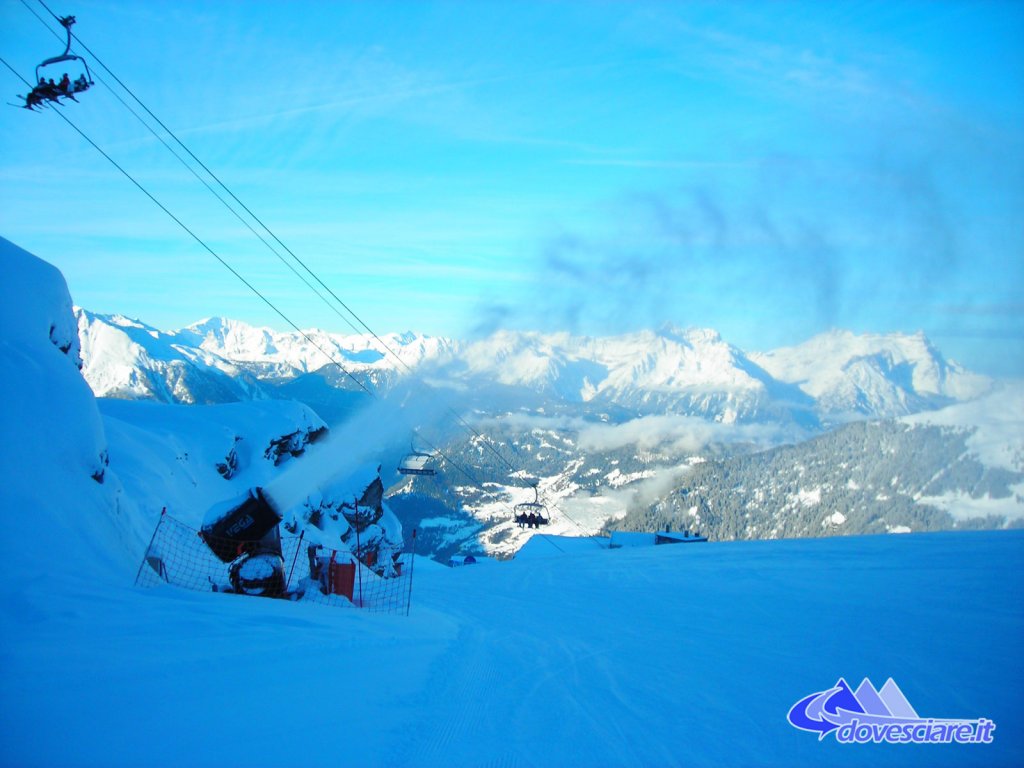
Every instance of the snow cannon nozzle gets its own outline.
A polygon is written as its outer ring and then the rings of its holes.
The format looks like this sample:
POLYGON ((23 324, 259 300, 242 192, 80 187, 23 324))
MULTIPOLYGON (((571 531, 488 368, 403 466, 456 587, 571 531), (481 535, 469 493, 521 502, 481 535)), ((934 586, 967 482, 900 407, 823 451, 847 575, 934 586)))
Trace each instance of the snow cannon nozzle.
POLYGON ((241 498, 235 498, 215 506, 208 511, 200 535, 211 550, 223 562, 231 562, 242 554, 259 548, 260 542, 269 535, 274 535, 283 516, 278 510, 276 503, 259 487, 253 487, 241 498))
POLYGON ((264 488, 260 487, 255 487, 250 490, 250 494, 261 500, 264 504, 272 510, 277 517, 279 521, 283 518, 278 501, 264 488))

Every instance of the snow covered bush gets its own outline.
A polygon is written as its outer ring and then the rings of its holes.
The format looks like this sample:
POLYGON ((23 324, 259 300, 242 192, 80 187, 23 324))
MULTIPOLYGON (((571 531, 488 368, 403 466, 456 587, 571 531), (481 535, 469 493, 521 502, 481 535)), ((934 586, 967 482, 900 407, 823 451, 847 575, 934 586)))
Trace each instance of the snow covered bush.
POLYGON ((302 503, 286 515, 285 529, 294 534, 303 529, 308 540, 328 548, 350 553, 379 575, 394 576, 394 557, 404 549, 402 524, 383 499, 383 484, 379 475, 379 468, 365 466, 344 478, 335 480, 305 497, 302 503))

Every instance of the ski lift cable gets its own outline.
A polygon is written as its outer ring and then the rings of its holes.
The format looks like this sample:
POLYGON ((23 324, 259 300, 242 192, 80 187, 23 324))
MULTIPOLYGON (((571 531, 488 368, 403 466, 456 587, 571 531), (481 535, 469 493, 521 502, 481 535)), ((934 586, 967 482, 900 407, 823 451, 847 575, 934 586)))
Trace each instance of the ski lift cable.
POLYGON ((301 335, 308 342, 331 360, 362 389, 369 395, 376 397, 374 393, 355 377, 307 334, 266 296, 233 267, 151 193, 87 135, 60 110, 55 112, 95 149, 189 235, 278 315, 301 335))
POLYGON ((189 172, 244 226, 270 250, 279 260, 284 265, 343 321, 357 333, 359 332, 349 319, 339 312, 335 306, 321 293, 261 234, 226 200, 157 132, 112 88, 97 75, 97 79, 110 90, 115 97, 189 172))
MULTIPOLYGON (((289 248, 277 236, 255 213, 239 199, 229 187, 199 158, 191 150, 159 117, 155 115, 141 99, 75 34, 71 33, 72 38, 85 50, 96 63, 100 65, 171 138, 261 227, 339 303, 352 317, 407 369, 407 364, 342 300, 289 248)), ((20 0, 55 36, 59 37, 33 9, 27 4, 26 0, 20 0)), ((57 21, 62 20, 46 4, 43 0, 37 0, 57 21)), ((361 333, 348 319, 343 317, 352 329, 357 333, 361 333)))
MULTIPOLYGON (((261 234, 205 179, 140 115, 122 97, 117 91, 100 76, 96 75, 96 79, 109 90, 125 109, 131 113, 141 125, 159 141, 178 161, 185 168, 242 224, 256 237, 301 281, 314 293, 357 334, 362 332, 321 293, 261 234)), ((33 13, 56 38, 61 38, 25 1, 20 0, 33 13)), ((75 37, 76 42, 82 43, 75 37)))
MULTIPOLYGON (((377 343, 424 386, 433 391, 405 361, 345 302, 298 256, 278 237, 275 232, 247 206, 234 193, 207 165, 200 160, 160 118, 156 116, 120 78, 73 32, 72 37, 157 123, 208 175, 255 221, 343 308, 352 316, 364 330, 372 336, 377 343)), ((473 427, 459 413, 449 406, 448 409, 463 426, 482 441, 485 447, 497 457, 510 471, 515 472, 516 468, 492 443, 488 438, 473 427)), ((56 20, 60 19, 46 4, 43 0, 37 0, 56 20)), ((360 332, 351 322, 331 307, 355 332, 360 332)), ((283 258, 275 251, 279 258, 283 258)))
MULTIPOLYGON (((60 35, 55 32, 50 28, 48 23, 30 6, 26 0, 20 0, 20 2, 53 34, 59 39, 62 39, 60 35)), ((48 8, 45 5, 43 6, 59 23, 61 19, 48 8)))
MULTIPOLYGON (((386 349, 395 355, 377 334, 372 331, 353 310, 332 291, 273 231, 186 145, 135 93, 131 88, 127 85, 76 35, 72 33, 73 38, 117 83, 230 197, 315 280, 369 333, 386 349)), ((55 18, 59 19, 42 0, 37 1, 55 18)), ((347 324, 357 333, 362 332, 346 319, 347 324)), ((24 4, 27 0, 21 0, 24 4)))
POLYGON ((4 59, 0 56, 0 63, 2 63, 19 79, 28 87, 32 87, 28 80, 27 80, 10 64, 4 59))
MULTIPOLYGON (((149 132, 188 170, 240 221, 244 225, 248 228, 251 233, 261 240, 282 263, 286 266, 330 308, 355 331, 358 333, 358 329, 345 317, 338 312, 336 308, 305 279, 268 241, 253 228, 251 224, 244 219, 224 198, 220 196, 214 188, 204 179, 168 144, 166 140, 157 133, 115 90, 98 75, 97 79, 110 90, 115 97, 149 132)), ((371 391, 340 363, 336 359, 317 344, 295 324, 289 320, 275 307, 271 304, 272 308, 288 322, 308 341, 316 348, 320 351, 346 375, 351 379, 362 389, 369 394, 374 395, 371 391)), ((46 22, 35 10, 24 1, 26 0, 21 0, 22 4, 56 37, 60 40, 60 37, 46 22)), ((59 21, 61 19, 55 14, 40 0, 40 4, 48 11, 59 21)), ((121 82, 106 66, 101 64, 104 69, 120 83, 121 82)), ((73 35, 75 41, 79 43, 92 55, 94 55, 87 48, 77 37, 73 35)), ((171 212, 164 210, 177 221, 179 220, 170 213, 171 212)), ((266 298, 261 296, 257 290, 257 294, 267 302, 266 298)), ((82 136, 92 143, 83 133, 82 136)), ((115 166, 124 172, 115 162, 115 166)), ((236 272, 236 276, 242 277, 236 272)), ((154 198, 154 202, 159 203, 154 198)), ((77 129, 77 126, 71 125, 77 129)), ((100 150, 105 156, 107 155, 100 150)))
MULTIPOLYGON (((245 205, 223 181, 185 145, 175 133, 141 101, 138 97, 80 38, 72 32, 71 36, 92 58, 100 66, 112 77, 169 136, 255 221, 318 283, 334 298, 336 302, 350 314, 377 342, 385 350, 423 386, 430 391, 434 391, 377 333, 328 286, 320 278, 312 269, 289 248, 249 207, 245 205)), ((517 471, 516 467, 496 448, 488 437, 473 427, 463 416, 447 405, 447 410, 469 431, 477 437, 483 446, 493 454, 512 472, 517 471)), ((233 208, 211 188, 209 184, 200 178, 206 187, 273 252, 284 263, 302 280, 301 275, 285 261, 281 255, 240 216, 237 211, 233 208)), ((259 296, 309 341, 337 364, 340 369, 366 392, 372 394, 366 387, 330 355, 317 345, 302 331, 262 295, 256 291, 259 296)), ((164 146, 198 178, 198 174, 168 146, 166 142, 125 103, 108 84, 104 83, 130 111, 138 119, 159 139, 164 146)), ((441 451, 435 447, 438 452, 445 460, 472 480, 473 476, 453 461, 441 451)), ((593 535, 578 522, 562 510, 557 510, 561 514, 586 535, 593 535)), ((26 0, 20 1, 54 34, 59 37, 39 15, 27 4, 26 0)), ((62 19, 50 9, 43 0, 38 0, 41 6, 58 21, 62 19)), ((349 326, 358 333, 358 329, 335 308, 331 307, 349 326)), ((303 282, 330 306, 325 297, 303 279, 303 282)), ((474 481, 474 485, 490 495, 487 491, 474 481)), ((237 272, 228 267, 237 276, 249 285, 237 272)), ((195 237, 192 232, 182 225, 187 231, 195 237)), ((168 210, 167 213, 178 221, 168 210)), ((209 249, 202 241, 196 238, 202 244, 209 249)), ((62 115, 65 120, 70 121, 66 116, 62 115)), ((82 134, 91 144, 93 142, 82 134)), ((72 124, 76 131, 80 130, 72 124)), ((151 198, 159 205, 155 198, 151 198)), ((140 185, 140 190, 145 191, 140 185)))
MULTIPOLYGON (((269 299, 216 252, 180 219, 164 205, 125 169, 97 144, 69 118, 57 109, 57 114, 135 186, 209 253, 309 342, 333 362, 362 389, 374 399, 380 399, 376 393, 368 389, 339 362, 323 349, 303 331, 269 299)), ((428 441, 423 440, 449 464, 467 477, 471 483, 483 493, 511 511, 505 501, 486 489, 481 481, 465 468, 428 441)), ((0 61, 17 77, 27 85, 31 85, 15 68, 0 56, 0 61)))

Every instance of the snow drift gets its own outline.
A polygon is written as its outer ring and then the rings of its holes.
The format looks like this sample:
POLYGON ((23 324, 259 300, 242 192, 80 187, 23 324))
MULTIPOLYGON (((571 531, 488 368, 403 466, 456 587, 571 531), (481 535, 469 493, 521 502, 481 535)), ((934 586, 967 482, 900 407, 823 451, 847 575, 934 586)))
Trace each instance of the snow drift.
POLYGON ((0 512, 4 517, 2 547, 3 560, 22 587, 32 582, 74 572, 86 578, 110 577, 130 559, 128 546, 132 531, 118 504, 122 493, 117 478, 108 469, 107 441, 95 399, 80 372, 80 349, 70 295, 61 272, 0 237, 0 401, 3 405, 0 414, 0 464, 6 471, 0 487, 0 512))

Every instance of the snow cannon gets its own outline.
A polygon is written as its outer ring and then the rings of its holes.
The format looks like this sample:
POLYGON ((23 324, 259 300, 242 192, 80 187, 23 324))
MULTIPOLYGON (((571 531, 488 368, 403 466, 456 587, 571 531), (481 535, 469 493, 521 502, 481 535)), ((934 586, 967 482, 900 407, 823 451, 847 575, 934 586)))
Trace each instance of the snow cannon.
POLYGON ((231 563, 243 555, 269 552, 280 554, 280 539, 277 527, 283 518, 270 497, 258 486, 247 492, 240 500, 236 498, 218 505, 209 510, 199 535, 218 559, 225 563, 231 563))

